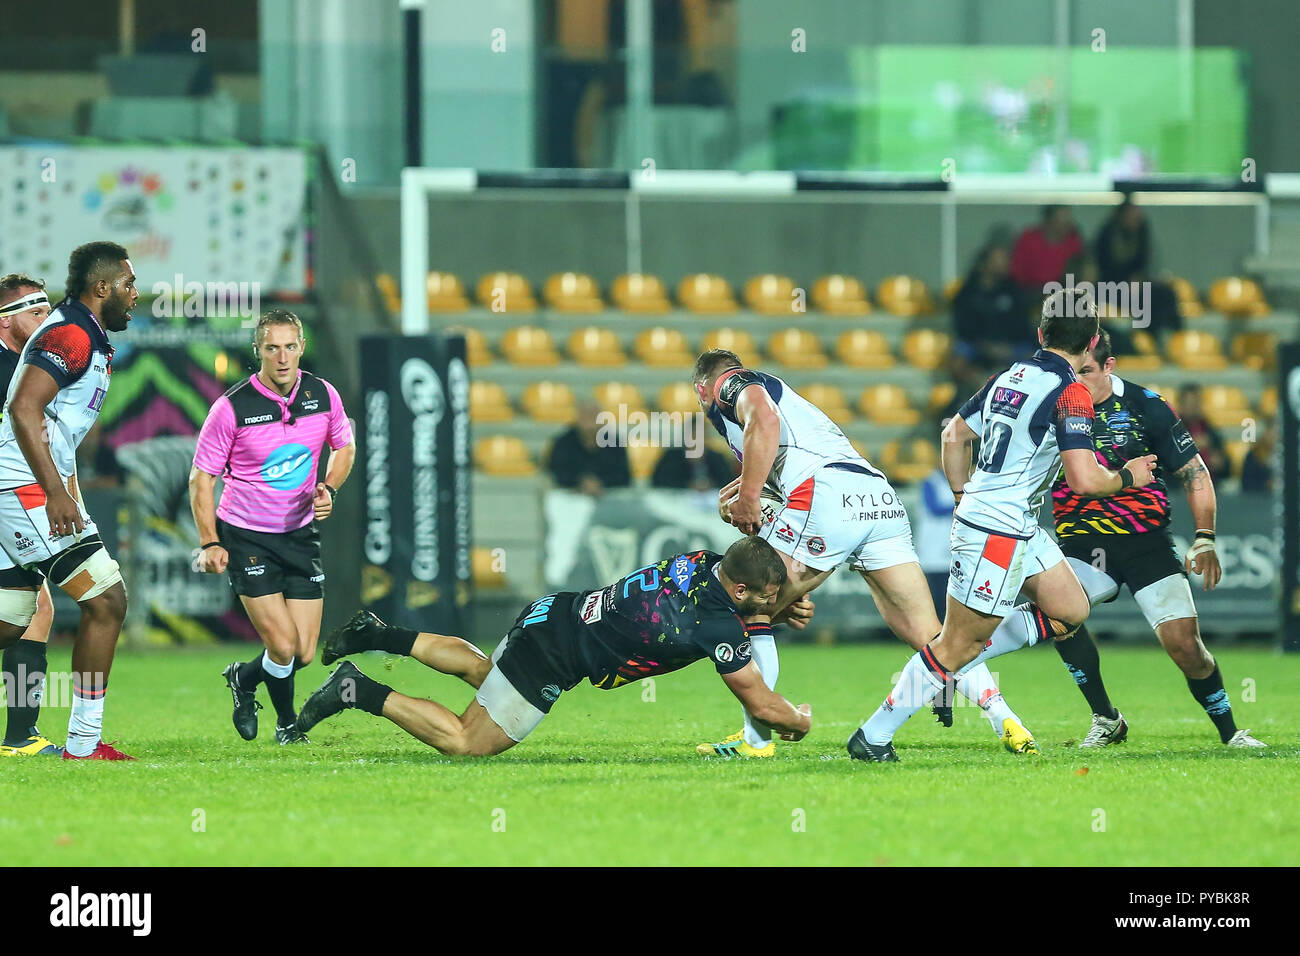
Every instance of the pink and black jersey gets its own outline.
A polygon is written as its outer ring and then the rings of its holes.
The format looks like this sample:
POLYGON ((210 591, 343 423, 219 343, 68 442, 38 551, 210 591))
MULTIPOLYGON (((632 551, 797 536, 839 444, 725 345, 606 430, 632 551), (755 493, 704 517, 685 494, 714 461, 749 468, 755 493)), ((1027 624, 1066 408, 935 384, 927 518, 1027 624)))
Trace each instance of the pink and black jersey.
POLYGON ((312 503, 322 448, 327 444, 336 450, 352 443, 353 433, 338 393, 327 381, 302 371, 293 391, 286 397, 262 384, 256 374, 232 387, 214 403, 200 432, 194 462, 198 470, 223 478, 224 488, 216 516, 230 525, 254 531, 280 533, 300 529, 313 521, 312 503))

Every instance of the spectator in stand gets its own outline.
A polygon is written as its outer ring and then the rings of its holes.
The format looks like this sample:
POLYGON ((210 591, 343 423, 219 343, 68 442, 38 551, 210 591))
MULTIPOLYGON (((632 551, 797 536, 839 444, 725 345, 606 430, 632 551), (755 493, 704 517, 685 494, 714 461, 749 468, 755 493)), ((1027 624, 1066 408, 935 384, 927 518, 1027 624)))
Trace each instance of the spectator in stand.
POLYGON ((661 454, 652 474, 651 481, 652 487, 716 492, 732 481, 739 474, 738 463, 733 456, 725 456, 706 442, 702 455, 690 457, 684 447, 669 447, 661 454))
POLYGON ((1069 261, 1083 250, 1083 243, 1068 207, 1061 205, 1048 205, 1043 207, 1040 225, 1025 229, 1016 242, 1010 266, 1011 277, 1025 291, 1038 296, 1043 296, 1046 283, 1062 281, 1069 261))
POLYGON ((1009 364, 1014 358, 1031 355, 1037 348, 1025 296, 1009 275, 1010 249, 1006 244, 991 242, 981 249, 953 302, 952 308, 957 357, 976 366, 986 374, 1009 364))
POLYGON ((1180 387, 1177 394, 1177 413, 1194 439, 1212 479, 1216 484, 1231 477, 1231 467, 1223 440, 1211 426, 1202 409, 1202 389, 1200 384, 1189 383, 1180 387))
POLYGON ((1182 327, 1182 319, 1178 310, 1176 293, 1168 283, 1151 281, 1152 244, 1149 224, 1130 196, 1126 195, 1103 225, 1095 241, 1095 251, 1101 282, 1150 283, 1150 332, 1174 331, 1182 327))
POLYGON ((1256 442, 1252 446, 1242 461, 1241 488, 1242 492, 1271 492, 1273 483, 1273 454, 1277 436, 1276 421, 1264 419, 1261 423, 1261 431, 1256 442))
POLYGON ((601 412, 594 404, 585 403, 580 407, 577 422, 555 439, 547 459, 547 465, 556 485, 599 498, 607 489, 631 485, 631 476, 627 453, 615 429, 603 427, 601 412))

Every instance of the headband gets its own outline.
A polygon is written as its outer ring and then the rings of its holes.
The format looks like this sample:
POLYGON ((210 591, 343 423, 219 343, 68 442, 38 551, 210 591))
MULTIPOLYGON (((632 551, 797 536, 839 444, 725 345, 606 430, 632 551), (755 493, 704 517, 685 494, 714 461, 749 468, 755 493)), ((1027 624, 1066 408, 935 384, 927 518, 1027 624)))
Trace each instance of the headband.
POLYGON ((43 291, 36 291, 0 307, 0 317, 6 316, 27 310, 40 305, 49 305, 48 295, 43 291))

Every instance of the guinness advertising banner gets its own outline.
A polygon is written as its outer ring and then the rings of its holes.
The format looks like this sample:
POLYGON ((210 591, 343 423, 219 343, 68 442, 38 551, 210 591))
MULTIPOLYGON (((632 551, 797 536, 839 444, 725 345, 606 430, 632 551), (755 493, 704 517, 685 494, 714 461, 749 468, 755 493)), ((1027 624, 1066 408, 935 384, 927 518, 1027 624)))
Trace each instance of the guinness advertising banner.
MULTIPOLYGON (((1280 601, 1283 646, 1286 651, 1300 652, 1300 343, 1285 343, 1279 348, 1278 363, 1280 376, 1279 393, 1281 468, 1281 519, 1273 526, 1282 554, 1280 601)), ((1280 483, 1275 479, 1275 487, 1280 483)))
POLYGON ((361 479, 364 485, 362 518, 363 550, 361 603, 387 622, 438 633, 461 634, 464 610, 471 597, 469 378, 464 337, 418 336, 366 336, 361 338, 362 409, 359 418, 361 479))

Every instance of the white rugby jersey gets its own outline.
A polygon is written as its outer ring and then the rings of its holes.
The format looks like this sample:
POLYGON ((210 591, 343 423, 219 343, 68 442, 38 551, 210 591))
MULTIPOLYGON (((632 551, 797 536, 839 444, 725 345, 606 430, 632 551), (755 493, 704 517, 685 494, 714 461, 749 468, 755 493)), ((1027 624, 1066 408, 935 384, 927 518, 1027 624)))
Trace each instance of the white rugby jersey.
POLYGON ((1067 361, 1058 354, 1040 349, 1031 359, 1017 363, 989 379, 982 389, 965 402, 958 413, 980 437, 980 451, 977 467, 963 489, 964 495, 954 512, 954 519, 977 529, 1022 538, 1030 538, 1038 524, 1036 515, 1045 493, 1060 467, 1060 451, 1074 448, 1092 450, 1091 430, 1094 411, 1090 394, 1067 361))
POLYGON ((855 449, 839 428, 818 408, 777 377, 759 371, 737 368, 726 372, 717 380, 714 403, 707 413, 709 420, 724 438, 738 459, 743 461, 743 427, 736 415, 735 404, 741 392, 750 385, 761 385, 776 406, 780 422, 780 434, 778 451, 762 493, 764 497, 787 501, 795 490, 820 468, 831 465, 881 478, 883 474, 869 464, 855 449))
MULTIPOLYGON (((113 349, 98 319, 80 301, 65 299, 34 332, 21 352, 18 365, 32 364, 47 372, 58 383, 59 391, 45 409, 45 424, 51 455, 58 472, 66 478, 75 474, 77 447, 97 420, 109 387, 113 349)), ((8 407, 20 377, 16 371, 5 399, 5 415, 0 424, 0 489, 9 489, 34 482, 35 477, 16 440, 8 407)))

